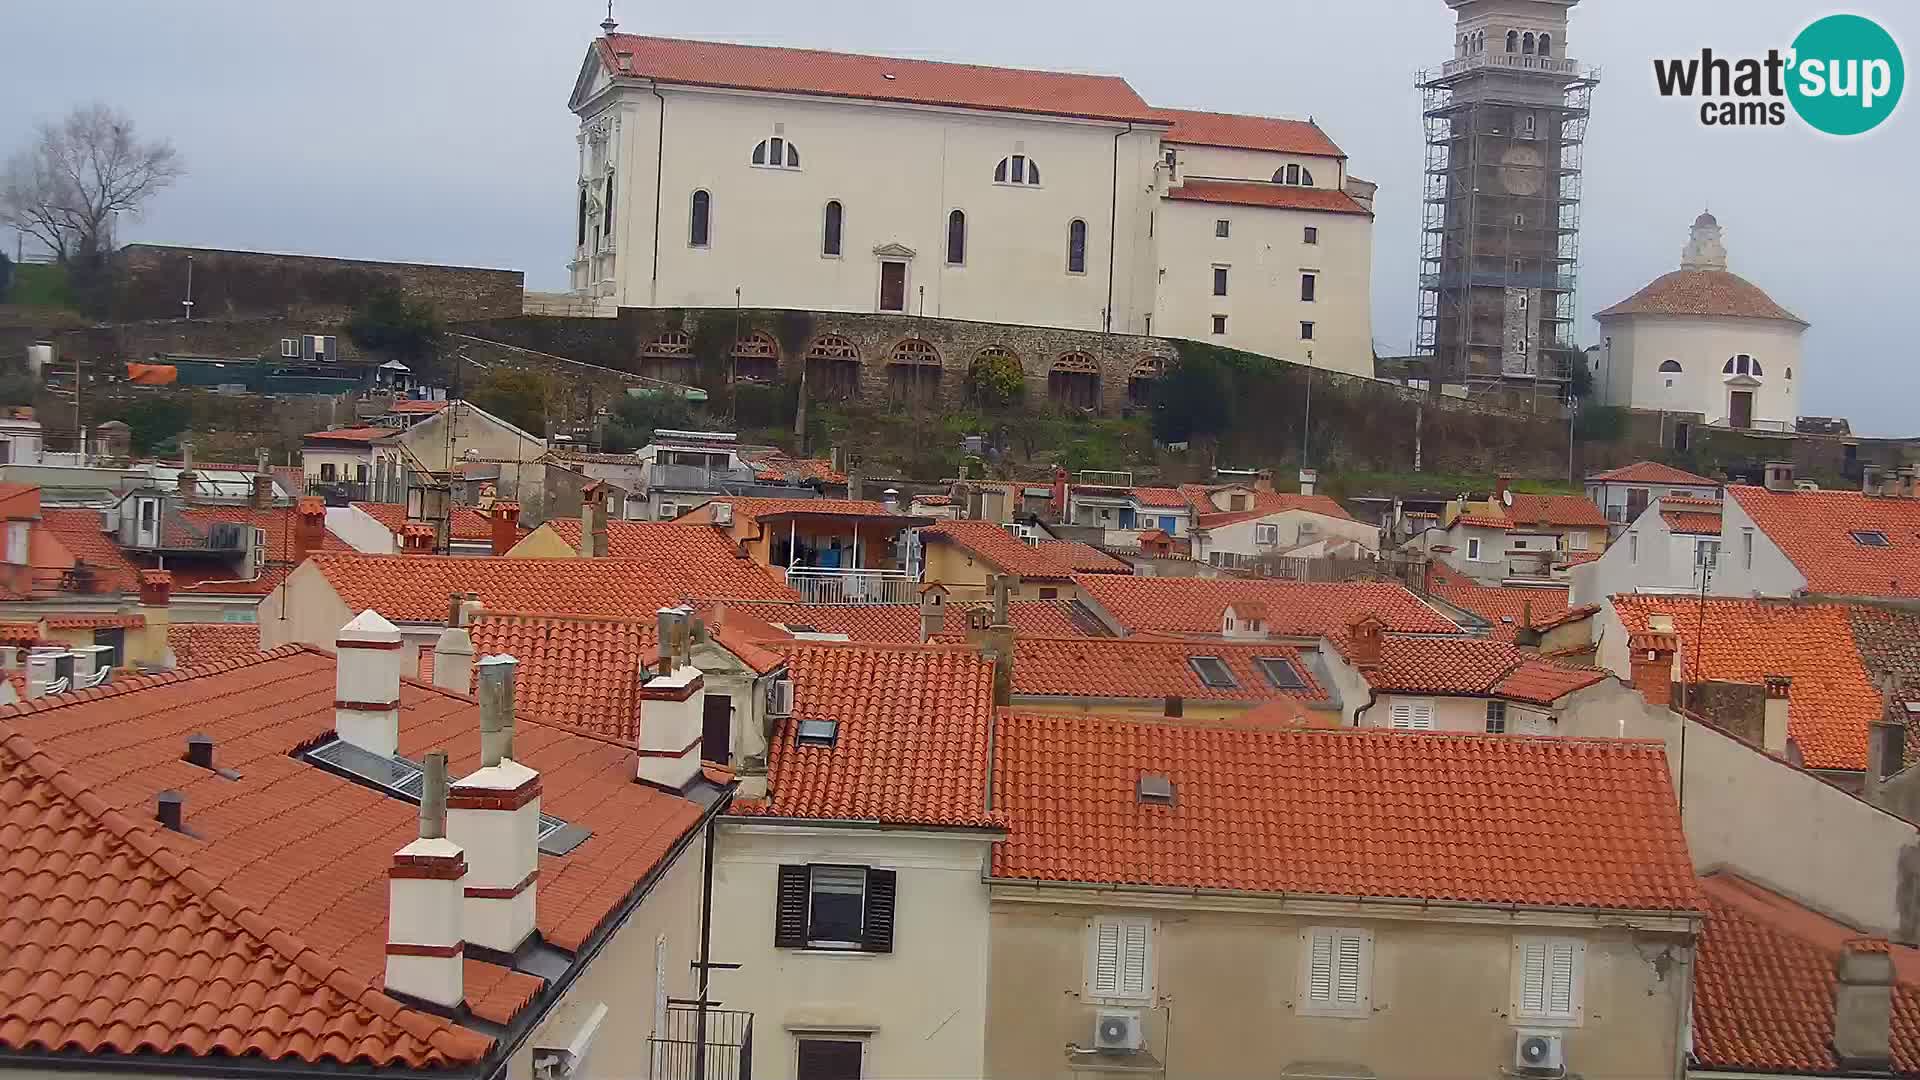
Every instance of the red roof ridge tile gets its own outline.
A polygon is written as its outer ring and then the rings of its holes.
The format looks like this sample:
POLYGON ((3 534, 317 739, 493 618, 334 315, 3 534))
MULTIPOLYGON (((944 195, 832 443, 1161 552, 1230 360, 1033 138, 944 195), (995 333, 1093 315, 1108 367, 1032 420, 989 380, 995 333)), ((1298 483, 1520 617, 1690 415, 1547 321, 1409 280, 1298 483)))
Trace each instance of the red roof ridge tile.
MULTIPOLYGON (((0 741, 24 765, 99 826, 129 846, 158 869, 279 954, 286 962, 348 1000, 402 1026, 453 1060, 478 1060, 492 1049, 494 1038, 412 1009, 318 953, 300 939, 275 925, 191 866, 178 853, 154 838, 155 825, 136 821, 106 803, 66 768, 37 747, 29 737, 0 721, 0 741)), ((204 668, 207 672, 245 666, 237 661, 204 668)), ((129 685, 152 686, 153 680, 128 680, 129 685)), ((289 655, 295 647, 274 650, 277 655, 289 655)))
MULTIPOLYGON (((971 643, 944 641, 906 642, 882 642, 851 640, 801 638, 762 638, 776 652, 800 648, 813 648, 900 652, 918 652, 964 654, 981 652, 980 646, 971 643)), ((1060 639, 1085 641, 1094 639, 1060 639)))

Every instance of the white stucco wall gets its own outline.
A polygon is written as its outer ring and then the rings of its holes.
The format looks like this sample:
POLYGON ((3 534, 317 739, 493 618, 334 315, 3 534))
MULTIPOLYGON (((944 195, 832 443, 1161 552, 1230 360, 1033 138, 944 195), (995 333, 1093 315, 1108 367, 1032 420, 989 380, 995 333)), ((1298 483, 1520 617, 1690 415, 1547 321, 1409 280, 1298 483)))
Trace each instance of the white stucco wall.
POLYGON ((1167 147, 1175 150, 1179 178, 1215 178, 1271 180, 1278 170, 1289 164, 1298 164, 1313 175, 1312 187, 1327 190, 1344 190, 1346 175, 1343 159, 1319 155, 1284 153, 1262 150, 1181 143, 1165 143, 1167 147))
POLYGON ((1723 367, 1736 353, 1749 353, 1761 362, 1764 373, 1754 391, 1753 420, 1791 423, 1797 418, 1798 386, 1807 376, 1801 362, 1801 325, 1778 320, 1650 315, 1622 315, 1600 319, 1602 337, 1611 338, 1611 355, 1603 349, 1598 361, 1604 402, 1641 409, 1703 413, 1709 423, 1723 423, 1729 415, 1729 389, 1723 367), (1662 373, 1658 367, 1670 358, 1682 365, 1680 373, 1662 373))
POLYGON ((755 1080, 791 1080, 795 1071, 796 1031, 864 1033, 867 1044, 863 1075, 894 1078, 984 1076, 984 1033, 988 955, 988 901, 982 875, 989 847, 986 838, 872 829, 760 825, 735 820, 720 826, 714 895, 715 960, 743 966, 714 973, 713 995, 731 1007, 755 1012, 755 1080), (773 948, 774 910, 779 865, 811 863, 865 865, 896 870, 895 950, 888 954, 773 948))
POLYGON ((1207 530, 1205 537, 1195 548, 1194 557, 1203 560, 1213 551, 1252 555, 1285 551, 1298 545, 1337 538, 1355 540, 1373 552, 1379 549, 1379 531, 1376 527, 1352 520, 1332 517, 1303 510, 1288 510, 1207 530), (1276 525, 1279 534, 1277 544, 1262 545, 1256 543, 1256 526, 1276 525), (1302 523, 1310 525, 1312 531, 1302 534, 1302 523))
MULTIPOLYGON (((1694 574, 1695 549, 1697 540, 1714 538, 1672 532, 1655 502, 1610 545, 1600 559, 1571 568, 1570 607, 1603 602, 1610 595, 1635 592, 1666 593, 1695 591, 1698 587, 1694 574)), ((1722 566, 1728 556, 1723 549, 1721 556, 1722 566)))
MULTIPOLYGON (((302 452, 302 468, 307 481, 317 482, 323 480, 324 466, 334 465, 333 482, 354 482, 362 480, 359 470, 365 469, 370 480, 374 457, 371 445, 354 445, 344 446, 306 446, 302 452)), ((304 495, 304 491, 296 494, 304 495)))
POLYGON ((386 526, 357 507, 326 507, 325 520, 327 531, 360 553, 391 554, 398 550, 397 538, 386 526))
POLYGON ((1727 498, 1723 504, 1722 545, 1719 566, 1710 588, 1712 595, 1740 597, 1784 597, 1793 595, 1807 586, 1806 578, 1754 522, 1735 498, 1727 498), (1751 545, 1751 558, 1746 554, 1751 545))

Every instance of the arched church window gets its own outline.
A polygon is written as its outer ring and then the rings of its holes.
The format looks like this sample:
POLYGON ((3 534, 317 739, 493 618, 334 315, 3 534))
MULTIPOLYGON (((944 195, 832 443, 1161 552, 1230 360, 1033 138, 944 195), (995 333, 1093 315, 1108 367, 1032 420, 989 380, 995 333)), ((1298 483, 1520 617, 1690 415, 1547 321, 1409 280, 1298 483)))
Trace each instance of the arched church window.
POLYGON ((614 225, 614 216, 615 175, 613 170, 609 169, 605 181, 605 207, 603 219, 603 235, 611 236, 614 225))
POLYGON ((800 157, 795 146, 780 136, 775 136, 757 144, 752 153, 751 162, 755 166, 796 169, 800 167, 800 157))
POLYGON ((966 235, 966 214, 958 208, 950 212, 948 223, 946 261, 948 265, 963 265, 965 261, 966 235))
POLYGON ((994 182, 1002 184, 1023 185, 1038 185, 1040 181, 1040 173, 1036 163, 1022 154, 1014 154, 1000 160, 994 171, 994 182))
POLYGON ((1660 364, 1659 371, 1663 373, 1679 373, 1683 371, 1682 366, 1677 360, 1669 359, 1660 364))
POLYGON ((824 228, 822 254, 829 256, 840 256, 842 251, 843 206, 838 200, 827 202, 824 213, 824 228))
POLYGON ((1551 35, 1547 33, 1541 33, 1538 39, 1538 51, 1539 55, 1548 57, 1552 56, 1552 42, 1551 35))
POLYGON ((1758 360, 1749 354, 1742 353, 1736 355, 1729 359, 1723 367, 1723 374, 1750 375, 1754 377, 1762 377, 1764 373, 1758 360))
POLYGON ((1312 186, 1314 182, 1310 170, 1297 164, 1290 164, 1276 170, 1273 176, 1273 182, 1290 186, 1312 186))
POLYGON ((1508 30, 1506 37, 1506 53, 1513 53, 1517 52, 1519 47, 1519 32, 1516 30, 1508 30))
POLYGON ((710 194, 703 190, 698 190, 693 193, 691 200, 689 244, 694 247, 705 247, 709 246, 710 230, 710 194))
POLYGON ((1070 222, 1067 264, 1068 273, 1081 274, 1086 272, 1086 256, 1087 226, 1083 220, 1075 219, 1070 222))
POLYGON ((587 238, 587 225, 588 193, 586 185, 582 184, 579 189, 578 198, 577 223, 577 246, 585 246, 587 238))

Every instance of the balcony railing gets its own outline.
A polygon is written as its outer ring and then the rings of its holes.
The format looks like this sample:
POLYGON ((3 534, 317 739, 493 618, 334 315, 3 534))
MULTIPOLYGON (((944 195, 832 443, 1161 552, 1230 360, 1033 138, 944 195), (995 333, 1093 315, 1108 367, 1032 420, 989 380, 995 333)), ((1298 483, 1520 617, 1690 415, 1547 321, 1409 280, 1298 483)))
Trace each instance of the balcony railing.
POLYGON ((1577 60, 1531 54, 1495 52, 1490 51, 1444 62, 1442 76, 1451 76, 1462 72, 1484 68, 1494 68, 1575 76, 1580 73, 1577 60))
POLYGON ((823 568, 819 567, 789 567, 786 572, 787 583, 800 594, 804 603, 819 605, 905 604, 918 602, 916 577, 904 570, 823 568))
POLYGON ((695 466, 664 464, 651 464, 645 474, 645 483, 649 490, 656 489, 707 491, 721 491, 732 485, 751 484, 756 481, 756 472, 749 470, 708 469, 695 466))
POLYGON ((1744 425, 1735 425, 1730 418, 1721 418, 1711 423, 1712 427, 1741 430, 1794 433, 1797 426, 1794 421, 1771 420, 1755 419, 1744 425))
POLYGON ((665 1027, 649 1039, 648 1077, 652 1080, 751 1080, 752 1036, 752 1012, 720 1009, 709 1003, 705 1010, 703 1026, 698 1003, 669 998, 665 1027))

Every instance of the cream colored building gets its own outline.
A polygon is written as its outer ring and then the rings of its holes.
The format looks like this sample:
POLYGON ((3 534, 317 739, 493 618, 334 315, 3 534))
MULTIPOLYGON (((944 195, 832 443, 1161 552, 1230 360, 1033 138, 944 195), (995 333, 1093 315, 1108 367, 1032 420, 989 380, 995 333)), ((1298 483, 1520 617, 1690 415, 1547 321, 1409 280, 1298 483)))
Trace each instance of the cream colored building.
POLYGON ((1763 290, 1729 270, 1722 228, 1711 213, 1702 213, 1694 223, 1678 270, 1661 277, 1630 297, 1596 314, 1606 344, 1594 356, 1597 397, 1602 403, 1638 409, 1700 414, 1709 425, 1794 431, 1800 386, 1806 374, 1801 359, 1801 340, 1809 324, 1773 301, 1763 290))
POLYGON ((571 289, 598 307, 757 307, 902 314, 1208 340, 1335 369, 1371 375, 1369 287, 1372 185, 1349 181, 1344 153, 1310 122, 1155 109, 1120 78, 609 34, 590 46, 569 103, 580 120, 571 289))

